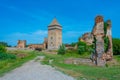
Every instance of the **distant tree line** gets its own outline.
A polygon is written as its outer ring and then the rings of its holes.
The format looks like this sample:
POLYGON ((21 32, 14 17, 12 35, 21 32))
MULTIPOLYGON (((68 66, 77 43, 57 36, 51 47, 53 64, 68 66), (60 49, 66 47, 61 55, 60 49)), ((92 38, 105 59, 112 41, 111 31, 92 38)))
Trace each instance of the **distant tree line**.
POLYGON ((113 51, 114 55, 120 55, 120 39, 118 38, 113 38, 112 43, 113 41, 113 51))
POLYGON ((7 44, 9 43, 4 42, 0 42, 0 45, 7 47, 11 47, 12 46, 7 44))

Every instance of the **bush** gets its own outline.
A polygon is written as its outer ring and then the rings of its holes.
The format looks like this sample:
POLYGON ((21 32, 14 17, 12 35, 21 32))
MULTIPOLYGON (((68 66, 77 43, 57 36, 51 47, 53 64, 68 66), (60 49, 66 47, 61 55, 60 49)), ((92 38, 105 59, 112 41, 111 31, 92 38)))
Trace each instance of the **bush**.
POLYGON ((116 55, 120 55, 120 39, 115 38, 111 41, 113 41, 113 54, 116 55))
POLYGON ((14 54, 4 53, 0 53, 0 60, 11 59, 16 59, 16 56, 14 54))
POLYGON ((86 44, 85 42, 79 41, 77 45, 78 45, 78 53, 81 54, 85 52, 86 50, 87 45, 86 44))
POLYGON ((5 46, 1 45, 0 46, 0 52, 6 52, 6 50, 5 46))
POLYGON ((74 46, 78 43, 71 43, 71 46, 74 47, 76 47, 74 46))
POLYGON ((59 48, 58 50, 58 54, 62 54, 62 55, 66 53, 66 49, 64 44, 62 44, 59 48))
POLYGON ((78 49, 78 53, 81 54, 85 52, 85 46, 79 46, 78 49))
POLYGON ((76 44, 79 46, 84 46, 85 49, 87 45, 85 42, 80 41, 76 44))
POLYGON ((93 45, 88 45, 84 42, 80 41, 78 43, 78 53, 81 54, 88 53, 86 54, 90 53, 89 54, 93 51, 93 45))

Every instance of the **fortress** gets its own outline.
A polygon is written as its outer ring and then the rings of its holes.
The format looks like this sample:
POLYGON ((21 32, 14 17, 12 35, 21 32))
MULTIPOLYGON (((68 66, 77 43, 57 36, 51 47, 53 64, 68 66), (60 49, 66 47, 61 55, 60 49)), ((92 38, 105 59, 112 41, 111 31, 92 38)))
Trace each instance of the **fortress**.
MULTIPOLYGON (((95 23, 93 28, 91 32, 86 33, 82 35, 83 36, 79 38, 79 41, 83 41, 84 42, 88 45, 92 45, 93 47, 93 51, 91 57, 92 61, 97 65, 99 66, 103 66, 107 63, 105 62, 108 61, 112 60, 113 55, 112 42, 111 26, 111 22, 110 20, 104 21, 103 17, 101 16, 97 16, 95 19, 95 23)), ((58 22, 56 19, 57 18, 54 18, 50 25, 48 27, 48 38, 45 38, 43 44, 32 44, 28 45, 28 48, 36 49, 37 48, 45 49, 50 50, 56 50, 58 49, 61 44, 62 46, 62 27, 58 22)), ((26 44, 26 41, 20 41, 20 39, 18 42, 18 46, 16 47, 20 48, 24 48, 26 44)))
MULTIPOLYGON (((44 38, 44 42, 41 44, 30 44, 29 43, 28 48, 33 49, 38 48, 52 50, 57 50, 58 49, 61 44, 62 46, 62 27, 58 22, 56 18, 55 17, 48 27, 48 38, 44 38)), ((25 48, 26 46, 26 41, 25 40, 21 41, 23 40, 18 40, 17 48, 25 48)))

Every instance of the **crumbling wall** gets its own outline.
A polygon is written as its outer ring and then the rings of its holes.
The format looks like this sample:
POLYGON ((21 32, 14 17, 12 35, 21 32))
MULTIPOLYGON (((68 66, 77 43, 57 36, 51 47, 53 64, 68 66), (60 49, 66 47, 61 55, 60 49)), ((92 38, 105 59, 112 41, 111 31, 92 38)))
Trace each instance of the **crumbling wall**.
POLYGON ((94 39, 94 45, 95 47, 92 55, 92 59, 95 64, 99 66, 105 66, 106 62, 107 61, 108 61, 112 60, 113 54, 112 46, 112 42, 111 27, 111 21, 109 20, 106 22, 105 23, 102 16, 97 16, 95 19, 95 25, 92 31, 92 32, 94 39), (107 48, 105 48, 106 46, 107 44, 107 48), (108 39, 107 41, 105 40, 108 39))
POLYGON ((86 32, 88 33, 83 34, 81 38, 80 37, 79 41, 83 41, 84 42, 88 44, 86 45, 92 45, 93 39, 93 34, 92 36, 91 32, 86 32))
POLYGON ((18 40, 17 47, 18 48, 25 48, 26 46, 26 40, 18 40))
POLYGON ((102 57, 104 53, 104 21, 102 16, 97 16, 95 19, 95 25, 93 29, 93 33, 92 31, 95 41, 95 55, 96 53, 95 58, 96 58, 95 61, 96 65, 100 66, 104 66, 106 64, 106 60, 102 58, 102 57))
POLYGON ((112 60, 113 54, 112 42, 112 38, 111 27, 111 21, 109 19, 107 22, 107 30, 106 37, 108 37, 109 43, 108 44, 108 48, 106 52, 106 60, 112 60))

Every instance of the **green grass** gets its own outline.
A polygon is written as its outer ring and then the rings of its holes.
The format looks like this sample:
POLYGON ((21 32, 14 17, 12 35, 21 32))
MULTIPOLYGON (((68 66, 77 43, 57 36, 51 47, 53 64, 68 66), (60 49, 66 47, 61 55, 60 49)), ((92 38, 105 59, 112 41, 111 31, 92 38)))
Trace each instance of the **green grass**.
MULTIPOLYGON (((87 80, 119 80, 120 78, 120 65, 115 65, 109 66, 108 64, 108 67, 103 67, 91 66, 83 64, 78 65, 70 64, 65 64, 64 61, 65 59, 70 58, 77 57, 77 58, 79 57, 77 56, 82 57, 82 56, 77 55, 79 56, 76 55, 75 53, 74 56, 69 54, 63 55, 47 54, 43 54, 43 53, 41 54, 47 57, 42 61, 43 64, 47 64, 52 66, 59 70, 63 71, 65 73, 74 77, 79 80, 84 80, 85 77, 87 80), (52 59, 54 60, 52 64, 49 64, 49 60, 52 59)), ((120 56, 115 56, 114 58, 120 62, 120 56)))
POLYGON ((10 53, 14 53, 18 54, 22 52, 23 54, 27 54, 27 56, 23 58, 12 59, 0 60, 0 76, 2 76, 6 73, 20 66, 24 63, 36 57, 36 56, 35 52, 27 51, 9 51, 10 53))
MULTIPOLYGON (((91 80, 119 80, 120 78, 120 64, 116 65, 112 65, 111 67, 108 63, 108 67, 103 67, 91 66, 83 64, 78 65, 70 64, 65 64, 64 61, 65 59, 72 58, 89 58, 89 54, 88 56, 87 53, 83 55, 81 55, 74 53, 70 52, 64 55, 50 54, 43 53, 41 52, 32 51, 28 51, 22 50, 24 51, 8 51, 11 53, 16 54, 16 55, 21 53, 24 54, 28 54, 28 56, 24 58, 20 59, 20 58, 15 59, 17 60, 12 59, 8 59, 6 60, 0 61, 0 76, 1 76, 10 71, 20 66, 24 63, 34 58, 38 55, 39 56, 45 56, 45 59, 41 62, 44 64, 50 65, 54 67, 59 70, 65 73, 74 77, 79 80, 86 80, 84 79, 91 80), (53 62, 50 64, 49 61, 50 60, 53 59, 53 62)), ((114 56, 114 59, 118 61, 119 64, 120 62, 120 56, 114 56)))
POLYGON ((117 55, 113 57, 116 59, 119 63, 120 61, 120 55, 117 55))
POLYGON ((96 66, 92 67, 94 66, 83 65, 79 65, 65 64, 64 64, 57 63, 53 65, 56 66, 59 68, 59 67, 65 69, 66 71, 64 72, 68 72, 69 75, 69 70, 73 71, 72 77, 73 76, 79 79, 82 77, 83 77, 90 80, 99 80, 97 79, 104 80, 119 80, 120 78, 120 66, 108 67, 109 68, 103 67, 94 67, 96 66), (79 75, 80 73, 81 75, 82 76, 79 75), (77 74, 79 76, 76 76, 77 74), (75 73, 76 75, 74 75, 75 73))

